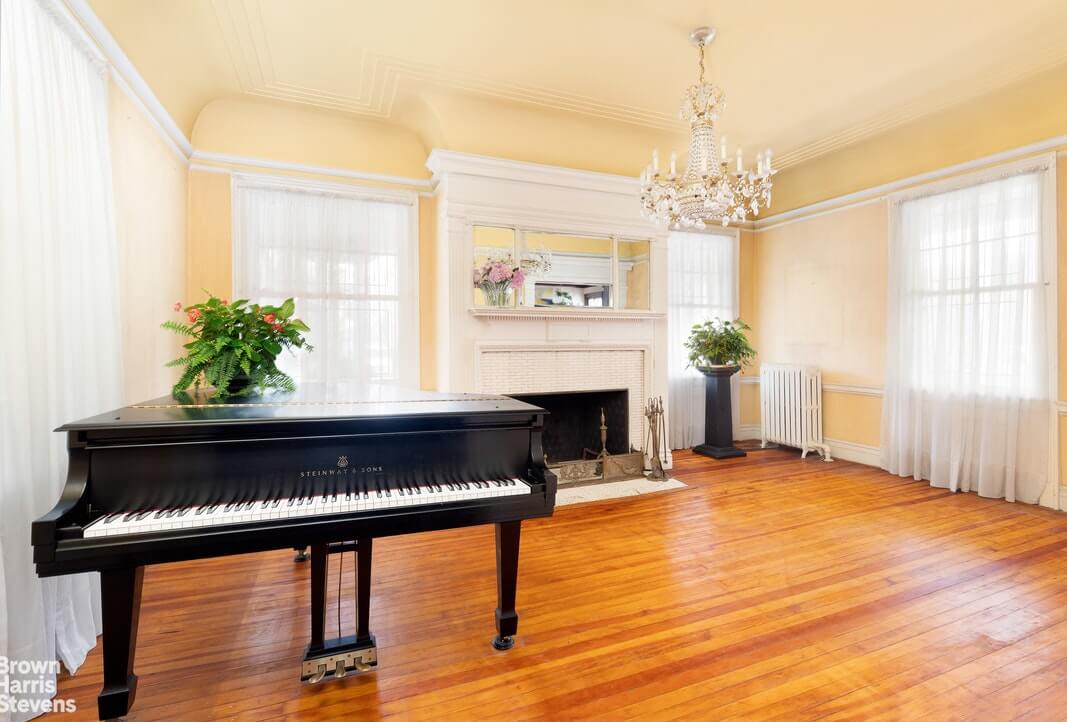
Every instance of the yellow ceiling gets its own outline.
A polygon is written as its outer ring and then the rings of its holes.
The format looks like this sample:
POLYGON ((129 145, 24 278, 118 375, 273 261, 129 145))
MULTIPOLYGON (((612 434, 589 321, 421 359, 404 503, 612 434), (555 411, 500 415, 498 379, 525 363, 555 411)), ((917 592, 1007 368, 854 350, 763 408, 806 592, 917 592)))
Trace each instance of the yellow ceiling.
MULTIPOLYGON (((750 152, 772 145, 781 166, 796 164, 1067 62, 1067 3, 1062 0, 901 0, 874 2, 851 0, 776 0, 715 3, 691 0, 298 0, 91 0, 92 6, 185 133, 192 139, 200 112, 213 101, 264 98, 275 104, 298 104, 395 127, 418 137, 423 146, 481 151, 482 128, 492 124, 493 150, 508 157, 532 157, 518 148, 538 141, 527 133, 530 125, 556 124, 555 144, 569 126, 604 128, 605 137, 659 139, 682 147, 685 127, 675 118, 680 95, 696 74, 696 52, 686 42, 690 28, 712 23, 720 33, 708 52, 710 76, 726 90, 727 108, 719 126, 750 152)), ((636 174, 647 147, 625 149, 610 168, 636 174)), ((588 165, 578 152, 571 163, 556 150, 544 148, 544 157, 563 164, 588 165)))

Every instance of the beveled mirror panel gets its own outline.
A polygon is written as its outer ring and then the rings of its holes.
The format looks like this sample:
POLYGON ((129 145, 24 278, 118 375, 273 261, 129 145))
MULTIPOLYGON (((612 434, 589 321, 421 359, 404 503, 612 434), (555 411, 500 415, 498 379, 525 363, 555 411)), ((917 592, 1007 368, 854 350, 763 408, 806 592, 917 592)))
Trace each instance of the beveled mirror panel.
POLYGON ((616 307, 621 309, 638 310, 650 310, 650 242, 646 240, 617 240, 618 290, 616 307))

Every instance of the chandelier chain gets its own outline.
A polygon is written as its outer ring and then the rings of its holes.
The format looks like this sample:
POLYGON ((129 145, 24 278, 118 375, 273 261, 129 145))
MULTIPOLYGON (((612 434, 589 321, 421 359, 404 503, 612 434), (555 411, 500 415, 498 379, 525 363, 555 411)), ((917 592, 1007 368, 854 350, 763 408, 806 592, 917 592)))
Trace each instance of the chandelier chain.
POLYGON ((705 64, 704 62, 705 46, 704 40, 698 44, 699 50, 699 81, 702 85, 705 81, 705 64))

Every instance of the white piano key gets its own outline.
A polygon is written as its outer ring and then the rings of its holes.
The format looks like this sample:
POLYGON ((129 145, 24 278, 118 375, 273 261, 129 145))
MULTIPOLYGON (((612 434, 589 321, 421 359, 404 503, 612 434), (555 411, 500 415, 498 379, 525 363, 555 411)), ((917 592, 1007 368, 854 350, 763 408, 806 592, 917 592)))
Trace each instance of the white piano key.
POLYGON ((146 514, 117 513, 103 516, 83 528, 84 538, 108 537, 188 529, 199 529, 230 525, 374 511, 402 507, 413 507, 480 499, 528 494, 532 488, 521 479, 512 478, 499 483, 456 482, 437 484, 424 483, 386 491, 375 486, 362 491, 324 496, 320 494, 295 498, 281 498, 264 502, 259 500, 188 507, 183 511, 153 509, 146 514))

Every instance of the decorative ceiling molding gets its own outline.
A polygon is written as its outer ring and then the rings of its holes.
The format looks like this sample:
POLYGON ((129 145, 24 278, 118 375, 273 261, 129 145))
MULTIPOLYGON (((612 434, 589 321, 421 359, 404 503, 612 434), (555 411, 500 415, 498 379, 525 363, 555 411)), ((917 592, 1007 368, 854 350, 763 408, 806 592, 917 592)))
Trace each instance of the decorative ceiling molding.
MULTIPOLYGON (((356 72, 358 92, 351 96, 282 80, 275 71, 270 41, 263 22, 262 0, 211 0, 240 88, 249 95, 304 104, 380 120, 391 120, 398 94, 416 83, 513 103, 520 103, 672 133, 683 133, 686 125, 674 114, 638 106, 605 102, 601 99, 540 87, 515 85, 472 74, 363 50, 356 72)), ((777 168, 789 168, 972 99, 985 92, 999 89, 1067 62, 1067 42, 1057 42, 1045 48, 1040 62, 1023 70, 1002 66, 991 68, 973 83, 954 83, 943 88, 932 105, 928 97, 881 113, 865 122, 851 125, 812 142, 776 153, 777 168)))
POLYGON ((643 107, 609 103, 595 98, 532 86, 522 86, 489 79, 473 74, 378 54, 363 50, 357 75, 359 92, 354 96, 338 94, 281 80, 275 73, 269 40, 262 19, 261 0, 211 1, 239 83, 244 92, 263 97, 307 104, 382 120, 390 118, 401 85, 420 82, 438 87, 510 102, 529 104, 644 127, 681 133, 686 125, 675 114, 653 111, 643 107))

